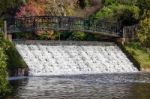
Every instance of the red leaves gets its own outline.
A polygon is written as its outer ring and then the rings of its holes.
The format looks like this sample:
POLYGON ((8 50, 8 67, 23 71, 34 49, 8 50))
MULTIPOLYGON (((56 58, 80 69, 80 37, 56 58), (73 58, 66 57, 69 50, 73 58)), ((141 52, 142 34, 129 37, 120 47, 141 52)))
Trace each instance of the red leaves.
POLYGON ((38 2, 35 1, 37 0, 32 0, 31 2, 31 0, 25 5, 21 6, 19 10, 16 14, 16 17, 29 16, 39 16, 44 14, 44 11, 45 7, 43 5, 44 2, 45 4, 46 0, 38 0, 38 2))
POLYGON ((28 0, 28 4, 27 2, 26 4, 21 6, 19 10, 16 14, 16 17, 31 16, 35 16, 50 15, 72 15, 74 9, 76 5, 78 0, 28 0))

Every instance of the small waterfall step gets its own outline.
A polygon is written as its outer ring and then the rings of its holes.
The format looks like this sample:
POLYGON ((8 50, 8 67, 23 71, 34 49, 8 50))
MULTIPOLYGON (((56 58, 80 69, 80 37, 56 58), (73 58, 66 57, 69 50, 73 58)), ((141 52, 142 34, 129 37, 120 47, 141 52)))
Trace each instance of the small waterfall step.
POLYGON ((14 41, 16 45, 16 47, 18 51, 24 60, 27 64, 29 68, 29 75, 36 76, 60 75, 69 75, 88 74, 109 73, 131 73, 139 71, 137 69, 116 44, 112 42, 101 42, 93 41, 95 42, 90 41, 90 42, 86 41, 80 42, 82 41, 60 41, 62 42, 56 41, 14 41))

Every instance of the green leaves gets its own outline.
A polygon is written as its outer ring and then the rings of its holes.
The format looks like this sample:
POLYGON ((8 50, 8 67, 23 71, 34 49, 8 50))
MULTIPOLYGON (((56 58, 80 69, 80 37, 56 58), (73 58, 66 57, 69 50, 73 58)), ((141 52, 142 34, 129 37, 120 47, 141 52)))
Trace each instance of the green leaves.
POLYGON ((3 40, 3 36, 1 32, 0 34, 0 99, 1 97, 1 96, 5 95, 5 93, 9 92, 8 83, 7 78, 8 74, 7 76, 7 70, 6 72, 7 68, 7 64, 6 60, 7 62, 7 57, 4 50, 3 46, 4 46, 3 40))
POLYGON ((6 60, 7 64, 7 68, 9 69, 22 68, 27 67, 27 66, 23 60, 22 58, 17 51, 15 47, 11 42, 7 41, 3 41, 4 43, 3 48, 5 49, 5 53, 7 56, 7 62, 6 60))
POLYGON ((21 5, 26 1, 22 0, 1 0, 0 3, 0 17, 1 19, 5 19, 8 18, 13 17, 13 16, 16 12, 16 11, 20 5, 21 5))
POLYGON ((6 57, 2 48, 0 48, 0 68, 5 68, 6 66, 6 57))
POLYGON ((122 25, 130 25, 136 23, 136 22, 139 18, 140 14, 140 9, 136 6, 132 5, 131 7, 131 5, 116 3, 115 1, 114 3, 113 0, 108 0, 109 2, 106 4, 108 6, 105 6, 99 11, 95 14, 94 18, 99 19, 97 20, 101 20, 105 19, 103 20, 116 21, 120 21, 124 24, 122 25), (111 1, 113 2, 109 3, 111 1))
POLYGON ((76 40, 77 40, 81 41, 85 39, 86 35, 84 32, 74 32, 73 35, 73 39, 76 40))
POLYGON ((140 25, 138 30, 137 31, 137 36, 142 45, 146 47, 150 47, 150 17, 146 17, 145 19, 140 22, 140 25))
POLYGON ((2 96, 7 92, 9 92, 8 83, 7 78, 6 65, 7 67, 6 61, 7 59, 5 53, 4 55, 4 51, 0 46, 0 96, 2 96))
POLYGON ((150 10, 150 0, 137 0, 137 4, 140 8, 141 9, 144 11, 145 10, 150 10))
POLYGON ((0 32, 0 99, 2 95, 3 97, 6 93, 10 92, 10 88, 9 87, 7 77, 8 79, 7 69, 14 69, 19 67, 19 68, 27 66, 24 61, 23 61, 21 57, 17 51, 14 45, 10 42, 3 39, 3 36, 0 32))

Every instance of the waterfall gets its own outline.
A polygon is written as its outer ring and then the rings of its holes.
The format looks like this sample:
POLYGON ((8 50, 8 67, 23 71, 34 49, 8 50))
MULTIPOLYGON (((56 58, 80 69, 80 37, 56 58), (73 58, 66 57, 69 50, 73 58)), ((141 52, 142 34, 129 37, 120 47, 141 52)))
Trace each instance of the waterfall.
POLYGON ((125 73, 138 72, 137 68, 135 68, 133 64, 126 56, 116 44, 112 42, 95 42, 97 41, 92 42, 84 41, 86 42, 76 41, 60 41, 62 42, 56 41, 15 41, 16 47, 18 51, 28 66, 29 68, 29 75, 36 76, 60 75, 67 75, 88 74, 109 73, 125 73))

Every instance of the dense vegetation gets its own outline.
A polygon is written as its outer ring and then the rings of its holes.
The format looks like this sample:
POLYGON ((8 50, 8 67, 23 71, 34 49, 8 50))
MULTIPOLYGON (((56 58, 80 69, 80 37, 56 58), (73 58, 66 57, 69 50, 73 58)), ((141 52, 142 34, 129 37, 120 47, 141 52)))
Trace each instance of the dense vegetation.
POLYGON ((0 99, 2 95, 3 97, 6 93, 7 92, 9 91, 7 78, 6 65, 6 54, 5 56, 4 52, 2 48, 0 48, 0 99))
POLYGON ((0 18, 3 19, 9 18, 15 15, 15 13, 20 6, 21 5, 25 3, 27 1, 25 0, 1 0, 0 3, 0 18))
POLYGON ((0 99, 2 95, 3 96, 8 92, 9 92, 8 84, 7 77, 8 77, 7 70, 7 63, 6 60, 7 62, 7 57, 4 50, 2 46, 2 41, 3 43, 2 39, 3 41, 2 37, 3 38, 1 34, 0 37, 0 99))
POLYGON ((138 6, 137 7, 136 3, 133 2, 132 4, 128 2, 130 0, 128 0, 125 2, 122 1, 121 3, 121 0, 102 0, 102 5, 103 5, 102 9, 101 9, 94 15, 91 16, 95 18, 98 20, 103 20, 114 21, 118 21, 122 23, 124 25, 131 25, 137 23, 139 19, 140 14, 140 10, 138 6))
POLYGON ((23 61, 21 57, 15 48, 15 46, 10 42, 6 40, 5 41, 1 32, 0 35, 0 98, 9 92, 10 92, 10 89, 8 83, 8 74, 7 70, 18 68, 23 68, 27 67, 27 66, 24 61, 23 61))
POLYGON ((138 43, 132 42, 130 43, 125 45, 125 47, 130 54, 137 60, 141 67, 141 69, 149 69, 150 67, 150 54, 146 48, 140 47, 142 46, 138 43))

